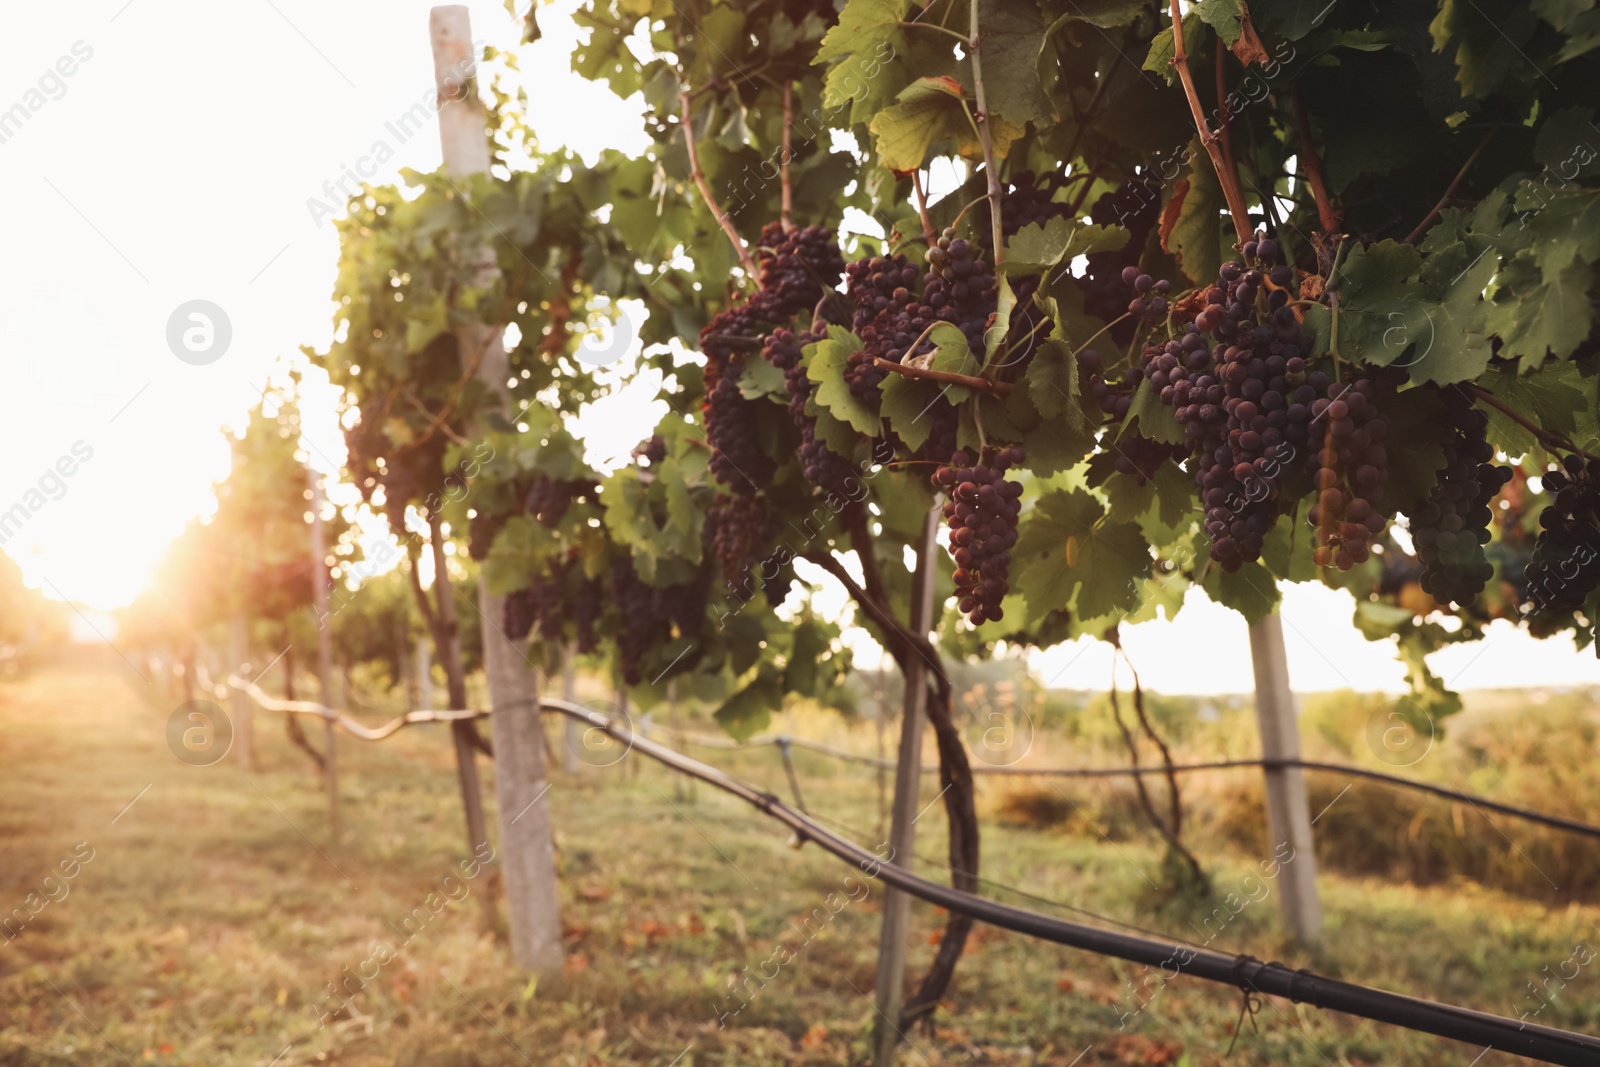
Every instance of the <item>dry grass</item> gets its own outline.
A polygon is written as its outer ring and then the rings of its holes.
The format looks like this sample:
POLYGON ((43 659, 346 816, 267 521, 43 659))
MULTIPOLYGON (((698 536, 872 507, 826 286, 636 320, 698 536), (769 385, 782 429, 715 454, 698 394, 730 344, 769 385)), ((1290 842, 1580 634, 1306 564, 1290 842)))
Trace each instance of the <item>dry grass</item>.
MULTIPOLYGON (((261 771, 184 767, 165 748, 166 705, 148 701, 121 661, 61 666, 0 687, 0 907, 15 907, 83 840, 95 850, 61 901, 48 905, 14 941, 0 941, 0 1066, 143 1063, 196 1065, 387 1064, 420 1067, 861 1063, 869 1034, 879 891, 847 906, 805 945, 792 924, 842 888, 845 869, 813 849, 791 850, 785 836, 737 802, 703 788, 693 793, 643 761, 558 779, 549 797, 558 827, 568 960, 564 975, 536 984, 510 970, 495 939, 480 932, 473 900, 448 905, 407 945, 392 925, 423 903, 461 855, 463 833, 450 758, 442 733, 423 728, 382 746, 343 746, 346 835, 327 841, 320 791, 274 721, 260 723, 261 771), (320 1029, 314 1009, 326 984, 373 955, 375 941, 400 949, 342 1014, 320 1029), (716 1023, 729 981, 760 965, 785 940, 799 953, 724 1029, 716 1023)), ((1225 989, 1179 980, 1128 1019, 1140 968, 993 931, 980 931, 934 1035, 914 1034, 907 1064, 1211 1064, 1224 1062, 1240 1000, 1225 989)), ((1559 909, 1457 878, 1449 887, 1419 887, 1333 873, 1322 880, 1330 936, 1318 955, 1297 955, 1282 942, 1270 898, 1232 919, 1213 947, 1244 950, 1383 986, 1511 1015, 1532 1006, 1525 984, 1569 958, 1577 941, 1595 942, 1596 909, 1584 902, 1559 909)), ((1161 854, 1133 816, 1118 815, 1114 789, 1066 790, 1115 845, 1076 820, 1042 831, 986 819, 985 872, 991 879, 1115 919, 1192 938, 1216 902, 1154 901, 1146 878, 1160 881, 1161 854)), ((1469 1064, 1479 1050, 1273 1002, 1225 1062, 1250 1065, 1469 1064)), ((799 753, 802 786, 813 809, 872 838, 877 817, 875 774, 799 753)), ((1230 848, 1214 828, 1195 828, 1220 891, 1240 883, 1255 866, 1245 834, 1230 848)), ((1585 971, 1537 1020, 1592 1032, 1597 1023, 1595 976, 1585 971)), ((713 759, 781 794, 788 792, 777 757, 769 749, 713 759)), ((870 752, 872 733, 801 715, 782 724, 870 752)), ((926 963, 941 915, 916 907, 914 963, 926 963)), ((920 825, 923 854, 937 855, 943 831, 936 805, 920 825)), ((983 783, 985 813, 1008 807, 998 783, 983 783)), ((1481 1067, 1520 1062, 1489 1052, 1481 1067)))

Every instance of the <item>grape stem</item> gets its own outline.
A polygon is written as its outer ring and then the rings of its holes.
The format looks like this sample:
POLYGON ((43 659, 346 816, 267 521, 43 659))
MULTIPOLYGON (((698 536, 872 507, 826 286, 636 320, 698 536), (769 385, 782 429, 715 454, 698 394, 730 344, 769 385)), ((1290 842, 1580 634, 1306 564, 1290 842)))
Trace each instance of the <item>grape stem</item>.
POLYGON ((1299 88, 1295 86, 1291 91, 1291 101, 1299 137, 1300 158, 1303 165, 1307 184, 1310 188, 1317 207, 1320 223, 1324 233, 1337 233, 1342 220, 1338 212, 1333 206, 1327 188, 1321 160, 1312 139, 1310 125, 1299 88))
POLYGON ((1439 214, 1441 210, 1453 197, 1470 169, 1498 131, 1492 127, 1469 156, 1448 186, 1440 199, 1418 225, 1404 240, 1404 244, 1413 244, 1422 236, 1428 226, 1439 214))
POLYGON ((1599 458, 1579 448, 1565 435, 1545 429, 1537 425, 1505 404, 1488 391, 1476 385, 1471 385, 1470 389, 1477 398, 1495 408, 1532 433, 1547 450, 1554 452, 1559 450, 1569 452, 1591 460, 1599 458))
POLYGON ((792 82, 785 80, 783 87, 783 108, 782 151, 780 172, 781 178, 781 227, 786 234, 794 229, 792 218, 792 193, 790 175, 791 147, 791 132, 793 117, 792 82))
POLYGON ((1004 252, 1001 204, 1002 192, 993 152, 990 120, 980 55, 979 0, 970 0, 970 39, 968 47, 972 67, 974 94, 978 109, 976 119, 987 179, 987 195, 990 205, 994 263, 997 268, 1003 261, 1004 252))
POLYGON ((925 237, 931 249, 936 239, 936 234, 930 217, 927 208, 925 191, 922 180, 920 168, 912 172, 913 187, 917 204, 919 217, 925 237))
POLYGON ((722 209, 710 187, 700 164, 693 129, 690 95, 686 92, 681 94, 681 114, 684 137, 692 175, 702 198, 723 230, 733 247, 746 274, 753 280, 757 275, 757 271, 749 253, 730 218, 722 209))
POLYGON ((1237 172, 1227 166, 1217 139, 1207 123, 1190 68, 1183 36, 1182 19, 1179 0, 1170 0, 1170 12, 1173 32, 1174 54, 1171 63, 1177 71, 1192 112, 1198 135, 1211 161, 1224 193, 1240 247, 1250 240, 1252 228, 1237 172))
POLYGON ((876 366, 886 370, 909 378, 934 381, 971 388, 999 397, 1007 396, 1012 388, 1011 383, 990 381, 984 378, 899 363, 878 356, 874 361, 876 366))

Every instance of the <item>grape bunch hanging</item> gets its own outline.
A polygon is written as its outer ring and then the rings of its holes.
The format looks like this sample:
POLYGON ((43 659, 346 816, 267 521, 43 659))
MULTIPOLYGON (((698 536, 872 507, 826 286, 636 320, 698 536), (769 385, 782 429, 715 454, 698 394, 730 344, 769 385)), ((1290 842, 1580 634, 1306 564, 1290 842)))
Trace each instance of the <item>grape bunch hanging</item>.
POLYGON ((1006 470, 1025 461, 1024 452, 1019 447, 987 452, 986 460, 974 464, 967 452, 955 452, 949 462, 934 473, 932 484, 948 496, 942 512, 950 534, 950 551, 956 566, 954 578, 959 609, 974 626, 1003 618, 1002 602, 1007 592, 1011 550, 1016 544, 1022 484, 1005 479, 1006 470))
POLYGON ((1540 531, 1525 575, 1533 612, 1540 614, 1577 611, 1600 585, 1600 460, 1571 455, 1564 458, 1562 467, 1547 472, 1543 477, 1544 488, 1556 494, 1553 501, 1543 509, 1539 517, 1540 531))
POLYGON ((1511 477, 1511 469, 1493 465, 1494 450, 1486 438, 1488 419, 1459 387, 1441 390, 1444 404, 1441 419, 1450 434, 1444 446, 1445 463, 1427 500, 1407 515, 1415 551, 1422 566, 1418 579, 1421 588, 1442 605, 1470 603, 1484 587, 1495 570, 1486 557, 1484 546, 1490 541, 1491 501, 1511 477))

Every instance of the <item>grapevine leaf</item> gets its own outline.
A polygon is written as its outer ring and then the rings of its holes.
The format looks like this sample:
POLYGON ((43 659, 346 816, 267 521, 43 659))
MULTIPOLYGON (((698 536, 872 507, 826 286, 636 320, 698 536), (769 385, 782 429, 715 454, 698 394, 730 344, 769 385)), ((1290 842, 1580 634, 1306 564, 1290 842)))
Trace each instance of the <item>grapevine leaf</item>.
POLYGON ((1031 223, 1019 230, 1006 245, 1006 258, 1000 269, 1006 275, 1029 275, 1045 272, 1076 256, 1122 248, 1128 240, 1128 231, 1119 227, 1079 224, 1061 215, 1051 217, 1045 225, 1031 223))
MULTIPOLYGON (((1172 27, 1169 23, 1152 38, 1150 49, 1142 66, 1143 70, 1155 73, 1164 78, 1169 85, 1177 85, 1178 77, 1173 65, 1176 54, 1174 45, 1175 41, 1172 27)), ((1199 49, 1204 24, 1196 12, 1192 11, 1182 19, 1185 47, 1188 55, 1196 55, 1199 49)))
POLYGON ((1595 310, 1587 294, 1593 278, 1588 267, 1573 261, 1553 275, 1539 270, 1532 255, 1523 251, 1508 263, 1496 279, 1500 287, 1485 319, 1488 330, 1502 340, 1501 354, 1506 357, 1523 356, 1533 365, 1543 360, 1547 352, 1563 359, 1588 337, 1595 310))
POLYGON ((840 455, 850 455, 860 436, 849 424, 833 416, 830 411, 817 405, 815 395, 807 399, 806 414, 815 420, 815 435, 833 451, 840 455))
POLYGON ((1012 0, 978 0, 978 23, 985 79, 986 98, 991 116, 1002 116, 1019 127, 1033 121, 1042 121, 1051 117, 1054 108, 1039 77, 1037 64, 1045 23, 1036 3, 1016 3, 1012 0))
POLYGON ((829 643, 821 625, 809 619, 796 625, 793 632, 793 645, 783 674, 783 691, 805 695, 814 695, 818 687, 819 663, 829 648, 829 643))
POLYGON ((1014 555, 1018 578, 1016 584, 1027 600, 1029 622, 1037 622, 1051 611, 1070 606, 1077 617, 1094 617, 1110 612, 1134 608, 1138 598, 1136 580, 1149 575, 1151 560, 1148 547, 1136 523, 1106 521, 1106 509, 1091 493, 1076 489, 1046 493, 1021 527, 1014 555))
POLYGON ((1185 439, 1185 434, 1171 407, 1161 401, 1159 395, 1148 380, 1143 380, 1136 390, 1121 436, 1136 432, 1147 438, 1167 444, 1181 444, 1185 439))
MULTIPOLYGON (((942 323, 933 328, 929 334, 929 340, 935 347, 927 362, 930 369, 975 377, 982 368, 968 347, 965 335, 954 324, 942 323)), ((972 394, 972 390, 966 386, 951 384, 939 384, 939 389, 947 401, 953 404, 963 404, 972 394)))
POLYGON ((1294 40, 1304 37, 1320 24, 1333 7, 1324 0, 1250 0, 1250 11, 1254 21, 1273 33, 1288 39, 1294 40))
POLYGON ((1079 379, 1076 357, 1071 347, 1063 340, 1051 338, 1040 345, 1024 373, 1029 393, 1029 398, 1040 415, 1049 420, 1063 414, 1071 430, 1077 432, 1085 427, 1085 417, 1078 403, 1079 379))
POLYGON ((1243 14, 1243 9, 1240 0, 1201 0, 1194 8, 1194 12, 1207 25, 1213 29, 1226 45, 1231 47, 1241 34, 1240 21, 1243 14))
POLYGON ((1412 379, 1443 384, 1472 380, 1482 373, 1493 354, 1485 329, 1485 319, 1489 306, 1481 297, 1498 270, 1498 257, 1486 252, 1443 284, 1433 272, 1435 255, 1424 266, 1422 280, 1428 291, 1428 302, 1435 306, 1431 312, 1424 306, 1424 315, 1428 322, 1431 344, 1423 346, 1410 367, 1412 379))
POLYGON ((879 418, 866 403, 852 393, 843 375, 849 353, 861 351, 861 341, 846 329, 830 325, 828 338, 805 347, 808 358, 807 371, 809 380, 817 385, 814 395, 817 404, 861 434, 875 435, 879 428, 879 418))
MULTIPOLYGON (((1600 176, 1600 155, 1593 145, 1594 109, 1584 107, 1566 109, 1552 115, 1540 124, 1536 139, 1534 155, 1549 178, 1567 181, 1600 176)), ((1579 0, 1592 8, 1594 0, 1579 0)))
POLYGON ((1059 16, 1047 31, 1047 38, 1054 35, 1058 30, 1075 21, 1084 21, 1099 29, 1111 29, 1133 24, 1147 8, 1144 0, 1075 0, 1067 13, 1059 16))
MULTIPOLYGON (((984 334, 985 346, 983 368, 992 365, 999 348, 1010 331, 1011 318, 1017 303, 1015 295, 1008 278, 1002 274, 999 281, 996 311, 984 334)), ((944 327, 937 327, 933 333, 937 334, 944 327)))
MULTIPOLYGON (((940 141, 950 141, 955 152, 969 158, 982 158, 982 148, 965 100, 965 91, 953 77, 942 76, 920 78, 898 93, 895 104, 878 112, 868 125, 875 138, 880 164, 895 172, 908 172, 921 167, 928 158, 931 146, 940 141)), ((1001 158, 1024 130, 1001 115, 991 114, 988 119, 993 154, 1001 158)))
POLYGON ((1252 624, 1276 610, 1280 597, 1273 574, 1259 562, 1248 562, 1231 574, 1219 567, 1212 567, 1202 585, 1213 600, 1240 613, 1252 624))
POLYGON ((1163 246, 1174 254, 1185 275, 1196 284, 1207 284, 1214 280, 1223 260, 1223 191, 1201 145, 1196 141, 1190 144, 1191 167, 1189 181, 1177 218, 1163 246))
POLYGON ((764 665, 755 679, 726 699, 713 715, 716 720, 730 736, 741 741, 757 733, 769 723, 772 711, 781 708, 784 694, 780 679, 774 668, 764 665))
POLYGON ((929 407, 937 398, 939 387, 931 381, 913 379, 892 373, 882 385, 881 413, 894 431, 911 450, 919 449, 931 433, 933 420, 925 415, 929 407))
POLYGON ((752 400, 767 396, 787 397, 784 372, 763 358, 749 358, 746 362, 738 383, 741 396, 748 400, 752 400))
POLYGON ((1600 255, 1600 190, 1569 187, 1553 191, 1544 185, 1528 181, 1521 186, 1515 199, 1515 206, 1530 234, 1530 249, 1537 256, 1541 269, 1547 272, 1559 272, 1575 261, 1593 263, 1600 255))
POLYGON ((909 11, 910 0, 850 0, 839 13, 839 22, 824 36, 813 63, 834 65, 826 75, 823 99, 825 107, 836 108, 853 102, 851 122, 864 123, 875 112, 888 105, 896 89, 895 79, 880 76, 884 66, 909 50, 904 31, 900 26, 909 11))
MULTIPOLYGON (((1497 365, 1479 381, 1481 387, 1534 425, 1555 433, 1582 435, 1579 420, 1594 407, 1593 385, 1585 386, 1581 370, 1573 362, 1547 363, 1537 375, 1519 375, 1514 364, 1497 365)), ((1539 446, 1533 433, 1494 406, 1483 405, 1490 422, 1489 440, 1513 459, 1534 452, 1539 446)))
POLYGON ((1023 442, 1030 469, 1041 477, 1049 477, 1068 471, 1081 461, 1094 445, 1094 439, 1089 433, 1076 431, 1057 422, 1045 421, 1025 435, 1023 442))

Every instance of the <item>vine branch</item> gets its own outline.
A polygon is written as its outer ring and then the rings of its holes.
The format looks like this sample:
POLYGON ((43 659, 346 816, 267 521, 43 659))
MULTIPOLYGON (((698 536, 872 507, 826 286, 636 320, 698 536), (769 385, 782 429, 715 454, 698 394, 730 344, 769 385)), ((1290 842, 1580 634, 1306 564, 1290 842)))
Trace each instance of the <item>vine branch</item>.
POLYGON ((703 200, 717 220, 734 249, 745 272, 753 279, 758 275, 753 261, 744 243, 728 216, 722 209, 710 187, 699 161, 698 153, 693 131, 691 104, 689 94, 684 92, 680 97, 683 130, 692 176, 703 200))
POLYGON ((1177 71, 1192 112, 1198 135, 1209 157, 1222 187, 1240 247, 1251 239, 1252 230, 1242 189, 1237 172, 1228 166, 1218 141, 1206 121, 1189 64, 1184 39, 1179 0, 1169 0, 1174 40, 1174 54, 1171 64, 1177 71))
POLYGON ((1312 192, 1318 211, 1320 224, 1324 233, 1333 234, 1338 232, 1342 221, 1340 215, 1333 205, 1327 189, 1321 160, 1311 135, 1310 125, 1299 88, 1295 86, 1290 93, 1299 139, 1299 154, 1308 184, 1312 192))
POLYGON ((1541 427, 1505 404, 1488 391, 1476 385, 1470 385, 1470 389, 1477 398, 1495 408, 1532 433, 1548 451, 1562 450, 1578 455, 1590 460, 1600 458, 1579 448, 1565 435, 1541 427))
POLYGON ((976 389, 991 395, 1002 397, 1010 393, 1012 386, 1007 382, 997 382, 978 377, 895 362, 878 356, 874 362, 878 367, 909 378, 934 381, 976 389))
POLYGON ((1497 131, 1491 128, 1487 134, 1469 156, 1448 186, 1439 200, 1417 226, 1401 243, 1413 244, 1422 236, 1428 226, 1439 214, 1442 209, 1453 197, 1470 169, 1488 145, 1497 131))
POLYGON ((967 45, 972 65, 974 93, 977 106, 976 119, 987 179, 987 197, 990 205, 994 265, 998 268, 1003 261, 1004 253, 1001 205, 1002 192, 992 146, 991 126, 980 53, 981 43, 979 20, 980 0, 970 0, 970 38, 967 45))
POLYGON ((791 149, 791 136, 793 116, 792 82, 785 80, 783 87, 783 110, 782 151, 780 171, 781 177, 781 227, 787 233, 794 229, 792 218, 792 193, 790 173, 791 149))

